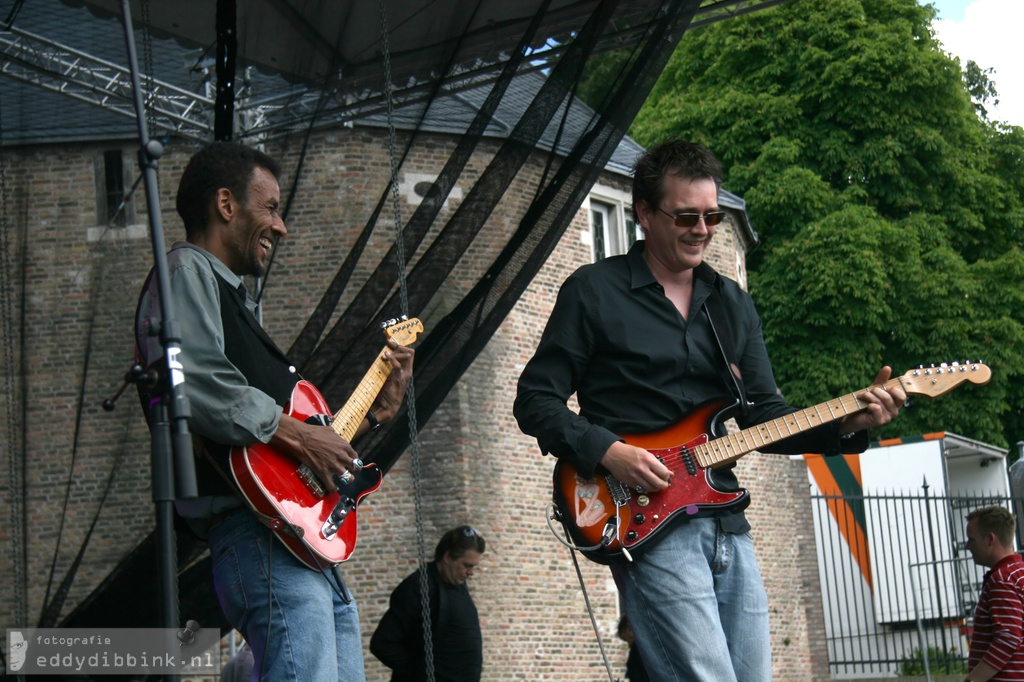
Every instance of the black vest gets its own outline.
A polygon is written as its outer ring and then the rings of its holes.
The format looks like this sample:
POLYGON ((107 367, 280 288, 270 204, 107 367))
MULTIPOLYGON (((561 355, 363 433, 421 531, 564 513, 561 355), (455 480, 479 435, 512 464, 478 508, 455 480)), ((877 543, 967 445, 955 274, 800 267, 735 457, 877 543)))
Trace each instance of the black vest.
MULTIPOLYGON (((249 385, 266 393, 282 408, 288 402, 298 377, 285 355, 276 345, 245 305, 245 295, 240 287, 235 288, 214 271, 220 290, 220 308, 224 337, 225 356, 245 377, 249 385)), ((199 496, 238 494, 206 457, 196 457, 196 470, 199 496)), ((203 438, 206 449, 226 475, 230 477, 227 459, 231 447, 203 438)))

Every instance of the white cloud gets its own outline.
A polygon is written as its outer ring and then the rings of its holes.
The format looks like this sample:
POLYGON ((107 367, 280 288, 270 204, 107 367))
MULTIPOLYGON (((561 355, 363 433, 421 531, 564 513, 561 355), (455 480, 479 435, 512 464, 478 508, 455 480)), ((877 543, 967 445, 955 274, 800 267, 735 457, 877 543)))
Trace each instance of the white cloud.
POLYGON ((1021 41, 1020 28, 1024 23, 1024 2, 1020 0, 976 0, 965 8, 962 22, 938 19, 934 25, 938 39, 942 42, 947 52, 959 57, 963 65, 971 59, 984 69, 995 69, 990 77, 995 83, 999 101, 997 107, 988 106, 989 118, 1024 127, 1024 49, 1021 41))

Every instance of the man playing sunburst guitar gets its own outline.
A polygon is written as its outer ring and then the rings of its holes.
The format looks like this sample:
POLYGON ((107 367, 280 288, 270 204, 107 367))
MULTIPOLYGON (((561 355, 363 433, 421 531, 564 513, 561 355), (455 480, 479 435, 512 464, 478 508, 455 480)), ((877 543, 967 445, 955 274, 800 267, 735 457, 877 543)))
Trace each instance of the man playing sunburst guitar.
MULTIPOLYGON (((206 534, 211 551, 215 585, 225 618, 241 631, 254 652, 254 668, 265 680, 364 680, 364 670, 358 613, 337 572, 312 570, 284 546, 254 512, 244 505, 227 472, 230 449, 265 444, 307 466, 322 483, 350 480, 364 468, 352 446, 330 427, 305 423, 284 411, 298 380, 295 370, 257 322, 255 301, 248 295, 242 276, 262 276, 268 255, 287 231, 280 213, 279 166, 271 157, 237 143, 217 142, 197 152, 188 163, 179 184, 176 207, 185 225, 187 241, 175 244, 167 257, 174 311, 181 328, 182 361, 191 411, 190 430, 201 439, 196 452, 200 499, 177 502, 178 511, 206 534)), ((384 357, 391 371, 355 434, 359 435, 395 416, 405 396, 413 365, 413 350, 390 340, 384 357)), ((159 338, 150 334, 161 317, 155 278, 151 277, 143 290, 138 309, 136 335, 141 360, 148 365, 162 356, 159 338)))
MULTIPOLYGON (((748 406, 736 418, 744 429, 798 411, 785 402, 775 384, 758 316, 749 294, 704 263, 704 253, 725 215, 718 203, 722 166, 706 148, 675 140, 646 151, 634 165, 633 210, 645 236, 625 254, 582 267, 564 282, 535 354, 520 377, 514 411, 521 429, 538 440, 541 450, 572 466, 585 479, 607 474, 641 505, 671 486, 675 470, 645 448, 630 444, 621 434, 652 434, 678 424, 704 403, 745 395, 748 406), (565 403, 575 392, 581 411, 576 415, 565 403), (736 364, 729 375, 727 345, 736 364), (724 320, 707 310, 714 306, 724 311, 724 320)), ((696 499, 691 516, 664 528, 649 544, 611 566, 650 679, 662 682, 760 682, 772 679, 767 601, 741 505, 701 512, 696 499)), ((874 387, 857 394, 858 410, 776 443, 767 452, 862 452, 868 445, 867 429, 885 424, 896 417, 907 395, 897 383, 882 388, 892 371, 886 366, 877 375, 874 387)), ((610 515, 603 541, 627 542, 615 517, 610 515)), ((733 471, 726 467, 715 472, 718 488, 738 489, 733 471)), ((636 521, 650 526, 657 521, 640 513, 636 521)), ((579 486, 569 477, 567 497, 579 486)))

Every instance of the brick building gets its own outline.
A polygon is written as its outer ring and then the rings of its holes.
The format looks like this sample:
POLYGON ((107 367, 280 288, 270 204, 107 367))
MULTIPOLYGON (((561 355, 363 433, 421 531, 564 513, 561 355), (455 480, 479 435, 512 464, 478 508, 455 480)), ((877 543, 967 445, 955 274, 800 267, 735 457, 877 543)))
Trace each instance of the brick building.
MULTIPOLYGON (((69 144, 10 149, 6 154, 9 219, 16 235, 10 255, 16 272, 24 267, 28 290, 16 294, 21 337, 12 340, 23 374, 11 378, 29 388, 23 435, 28 451, 27 482, 29 612, 34 618, 42 606, 51 566, 58 581, 67 571, 97 512, 96 527, 63 611, 73 608, 152 526, 146 427, 132 395, 111 414, 100 409, 100 401, 115 388, 131 359, 132 317, 137 289, 151 263, 145 225, 97 229, 95 175, 98 157, 112 145, 69 144)), ((593 259, 591 208, 628 190, 628 177, 609 171, 515 309, 419 436, 427 549, 448 526, 470 522, 490 540, 483 569, 471 582, 485 631, 487 679, 603 679, 604 672, 570 556, 550 534, 546 522, 552 462, 541 457, 534 442, 519 432, 511 413, 517 376, 536 344, 562 278, 575 267, 593 259)), ((377 193, 364 188, 384 186, 388 171, 383 130, 354 128, 320 133, 309 154, 309 176, 289 221, 291 234, 278 257, 276 276, 264 294, 265 325, 286 348, 353 240, 377 193)), ((821 655, 813 640, 820 615, 812 536, 800 536, 807 502, 803 465, 782 457, 753 454, 740 462, 740 478, 755 498, 749 512, 772 605, 773 639, 778 679, 806 679, 821 655)), ((416 565, 416 537, 409 452, 387 474, 381 490, 363 502, 359 550, 344 571, 360 602, 367 638, 385 606, 390 589, 416 565)), ((605 568, 585 561, 581 565, 607 648, 619 664, 623 646, 613 637, 617 615, 614 588, 605 568)), ((528 166, 487 225, 497 249, 530 198, 531 175, 543 167, 539 159, 528 166)), ((180 238, 180 225, 171 211, 176 180, 192 148, 185 143, 172 145, 160 163, 160 195, 168 240, 180 238)), ((719 229, 710 259, 717 269, 742 281, 744 240, 736 210, 727 229, 719 229)), ((287 139, 266 149, 293 170, 295 153, 287 139)), ((429 176, 438 161, 423 153, 405 172, 429 176)), ((367 658, 372 680, 386 679, 372 655, 367 658)), ((0 562, 8 563, 12 552, 10 529, 3 529, 7 547, 0 562)), ((454 141, 438 136, 429 143, 441 153, 454 141)), ((418 313, 430 330, 437 309, 418 313)), ((459 288, 458 271, 447 286, 459 288)), ((379 254, 388 244, 373 244, 379 254)))
MULTIPOLYGON (((70 571, 75 576, 54 615, 59 619, 80 604, 153 527, 147 428, 131 390, 112 413, 101 409, 101 401, 116 389, 132 360, 133 316, 137 291, 152 263, 143 195, 137 193, 122 225, 109 226, 111 177, 132 178, 135 144, 129 135, 21 142, 3 148, 5 262, 3 285, 14 303, 3 365, 7 473, 0 478, 0 499, 24 515, 25 538, 9 525, 0 528, 0 569, 9 576, 18 571, 16 557, 24 555, 25 604, 9 593, 0 603, 0 626, 13 626, 20 608, 34 626, 70 571), (78 553, 91 532, 77 569, 78 553)), ((552 462, 540 456, 534 441, 520 433, 510 411, 519 372, 532 353, 561 282, 576 266, 627 248, 630 234, 628 165, 638 148, 626 139, 523 297, 417 436, 427 554, 443 531, 459 522, 472 524, 489 540, 483 566, 470 583, 484 629, 485 680, 601 680, 607 677, 571 557, 547 529, 552 462)), ((290 234, 276 256, 273 275, 263 295, 264 324, 283 349, 289 347, 352 246, 387 185, 390 169, 386 130, 372 117, 362 122, 269 141, 263 149, 282 162, 286 179, 301 171, 288 222, 290 234)), ((803 464, 784 457, 754 454, 739 463, 739 479, 754 495, 749 515, 770 600, 776 680, 827 679, 813 533, 805 530, 810 513, 803 464)), ((390 590, 417 565, 417 545, 412 452, 407 450, 360 509, 360 546, 343 571, 360 604, 366 643, 385 607, 390 590)), ((478 238, 426 308, 410 312, 423 320, 428 334, 508 239, 533 200, 539 179, 561 156, 538 147, 517 175, 478 238)), ((420 202, 417 185, 433 179, 458 142, 450 120, 417 138, 398 178, 404 211, 420 202)), ((581 559, 580 566, 614 675, 622 673, 626 648, 614 637, 618 614, 615 589, 606 568, 581 559)), ((708 260, 722 273, 745 283, 744 255, 753 238, 740 199, 723 193, 730 220, 719 231, 708 260)), ((177 179, 195 144, 171 137, 159 165, 159 198, 167 244, 183 235, 173 208, 177 179)), ((438 226, 451 216, 498 149, 500 132, 479 146, 437 221, 438 226)), ((382 229, 372 236, 352 282, 361 283, 390 246, 394 237, 382 229)), ((390 675, 367 651, 368 680, 379 682, 390 675)), ((424 248, 409 256, 413 266, 424 248)))

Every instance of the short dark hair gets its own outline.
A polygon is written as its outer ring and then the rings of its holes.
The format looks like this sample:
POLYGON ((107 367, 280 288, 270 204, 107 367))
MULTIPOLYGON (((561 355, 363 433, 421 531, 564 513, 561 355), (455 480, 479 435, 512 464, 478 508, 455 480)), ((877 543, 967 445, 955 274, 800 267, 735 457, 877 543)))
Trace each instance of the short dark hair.
POLYGON ((1006 547, 1013 547, 1015 520, 1013 514, 1005 508, 1000 506, 992 506, 974 510, 967 515, 967 521, 977 520, 976 526, 983 534, 994 533, 997 539, 1006 547))
POLYGON ((219 189, 226 188, 241 202, 245 201, 254 171, 257 167, 264 168, 276 178, 280 176, 280 165, 265 153, 236 142, 218 141, 208 145, 193 155, 182 174, 176 197, 176 209, 183 221, 187 236, 201 234, 207 229, 210 205, 219 189))
POLYGON ((691 180, 710 179, 714 181, 717 189, 721 185, 723 173, 721 164, 709 149, 699 144, 676 139, 665 142, 649 149, 639 156, 634 165, 632 193, 634 217, 638 218, 636 207, 642 201, 653 209, 660 207, 664 194, 664 178, 669 175, 691 180))
POLYGON ((468 551, 475 550, 481 554, 485 553, 486 541, 472 526, 462 525, 448 531, 442 536, 435 549, 435 562, 440 562, 449 551, 453 559, 461 557, 468 551))

